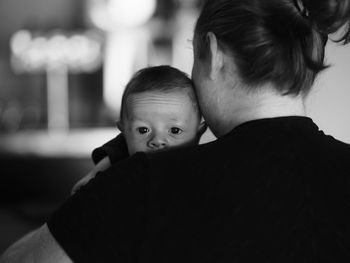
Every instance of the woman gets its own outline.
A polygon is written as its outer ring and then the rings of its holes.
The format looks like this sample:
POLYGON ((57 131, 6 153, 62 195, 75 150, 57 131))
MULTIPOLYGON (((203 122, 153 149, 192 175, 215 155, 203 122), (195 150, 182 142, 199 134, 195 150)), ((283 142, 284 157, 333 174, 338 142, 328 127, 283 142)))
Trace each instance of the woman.
POLYGON ((36 262, 47 262, 49 257, 53 262, 123 262, 127 261, 178 262, 184 261, 205 262, 348 262, 350 258, 349 199, 350 147, 322 133, 305 114, 303 102, 319 72, 324 69, 324 50, 329 34, 343 28, 339 41, 347 42, 349 38, 350 2, 346 0, 303 0, 210 0, 205 3, 195 28, 193 77, 200 106, 207 123, 218 139, 208 144, 156 154, 137 154, 125 161, 116 164, 68 200, 41 229, 21 240, 10 248, 1 262, 20 262, 21 258, 32 259, 36 262))
POLYGON ((247 120, 286 115, 305 115, 303 101, 308 94, 317 75, 327 67, 324 63, 325 46, 328 39, 328 35, 337 31, 341 26, 347 25, 338 41, 348 42, 350 38, 348 28, 350 14, 349 7, 349 1, 300 1, 236 1, 208 1, 198 20, 194 40, 195 62, 193 70, 193 78, 196 83, 198 96, 207 122, 217 136, 225 134, 235 126, 247 120), (209 67, 207 58, 210 54, 211 48, 218 57, 219 63, 226 63, 221 79, 227 82, 218 84, 206 80, 208 75, 204 67, 209 67), (218 94, 224 97, 237 98, 237 102, 233 101, 228 110, 218 106, 209 107, 204 103, 221 102, 218 94), (239 117, 238 120, 223 121, 232 124, 227 127, 223 127, 219 124, 226 115, 239 117), (217 88, 221 91, 216 93, 212 88, 217 88), (213 107, 222 111, 210 111, 213 107), (244 114, 237 114, 236 109, 244 114), (224 94, 225 85, 228 90, 224 94), (211 96, 218 97, 213 100, 211 96), (245 109, 239 109, 242 105, 245 109), (209 86, 210 90, 205 89, 209 86))

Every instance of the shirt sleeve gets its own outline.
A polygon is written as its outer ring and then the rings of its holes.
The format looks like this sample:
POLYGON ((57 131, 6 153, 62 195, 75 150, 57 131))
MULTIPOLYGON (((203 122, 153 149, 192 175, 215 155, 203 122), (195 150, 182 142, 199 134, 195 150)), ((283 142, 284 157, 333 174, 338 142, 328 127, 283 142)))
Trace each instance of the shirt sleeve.
POLYGON ((114 165, 105 172, 103 172, 66 201, 60 208, 56 210, 48 220, 47 224, 51 233, 62 248, 74 262, 131 262, 146 230, 146 217, 148 209, 148 189, 149 181, 147 159, 143 153, 138 153, 127 159, 114 165))
POLYGON ((128 150, 126 142, 124 135, 121 133, 119 135, 114 138, 103 145, 93 150, 92 155, 93 162, 96 164, 101 161, 101 160, 107 156, 109 157, 111 164, 129 157, 128 150))

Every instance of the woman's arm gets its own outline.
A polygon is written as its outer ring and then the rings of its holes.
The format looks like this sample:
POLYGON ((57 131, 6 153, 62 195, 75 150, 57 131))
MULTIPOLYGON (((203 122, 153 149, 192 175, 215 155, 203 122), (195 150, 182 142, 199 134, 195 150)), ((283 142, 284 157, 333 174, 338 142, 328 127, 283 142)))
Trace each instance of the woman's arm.
POLYGON ((6 250, 4 254, 0 258, 0 263, 45 263, 49 262, 62 263, 71 263, 73 262, 59 245, 51 234, 46 224, 45 223, 42 227, 28 234, 19 240, 6 250))

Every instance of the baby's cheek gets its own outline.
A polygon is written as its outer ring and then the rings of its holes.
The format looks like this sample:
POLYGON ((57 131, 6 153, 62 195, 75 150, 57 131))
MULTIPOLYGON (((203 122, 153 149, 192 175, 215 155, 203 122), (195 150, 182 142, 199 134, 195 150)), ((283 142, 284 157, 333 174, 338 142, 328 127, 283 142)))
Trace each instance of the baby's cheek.
POLYGON ((137 150, 137 142, 136 138, 132 134, 128 134, 127 136, 126 134, 126 141, 128 149, 129 155, 133 155, 137 150))
POLYGON ((198 145, 199 141, 201 137, 201 135, 196 129, 195 133, 194 131, 190 139, 190 143, 193 145, 198 145))
POLYGON ((173 145, 174 146, 186 146, 193 145, 197 144, 197 138, 196 134, 191 134, 186 136, 185 136, 177 140, 174 140, 173 145))
MULTIPOLYGON (((130 149, 133 153, 132 154, 136 153, 137 152, 147 152, 148 148, 147 147, 147 139, 142 137, 141 138, 135 137, 130 142, 130 149)), ((130 155, 130 152, 129 153, 130 155)))

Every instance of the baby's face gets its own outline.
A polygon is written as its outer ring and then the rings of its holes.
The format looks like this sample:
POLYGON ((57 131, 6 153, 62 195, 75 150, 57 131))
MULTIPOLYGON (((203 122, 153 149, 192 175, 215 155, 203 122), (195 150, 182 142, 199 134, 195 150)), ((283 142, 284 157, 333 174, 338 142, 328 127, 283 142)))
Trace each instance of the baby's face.
POLYGON ((126 112, 123 118, 122 128, 128 147, 130 156, 136 152, 150 152, 158 150, 162 150, 173 147, 196 144, 203 130, 200 117, 189 97, 185 91, 161 92, 154 91, 129 95, 126 104, 126 112))

